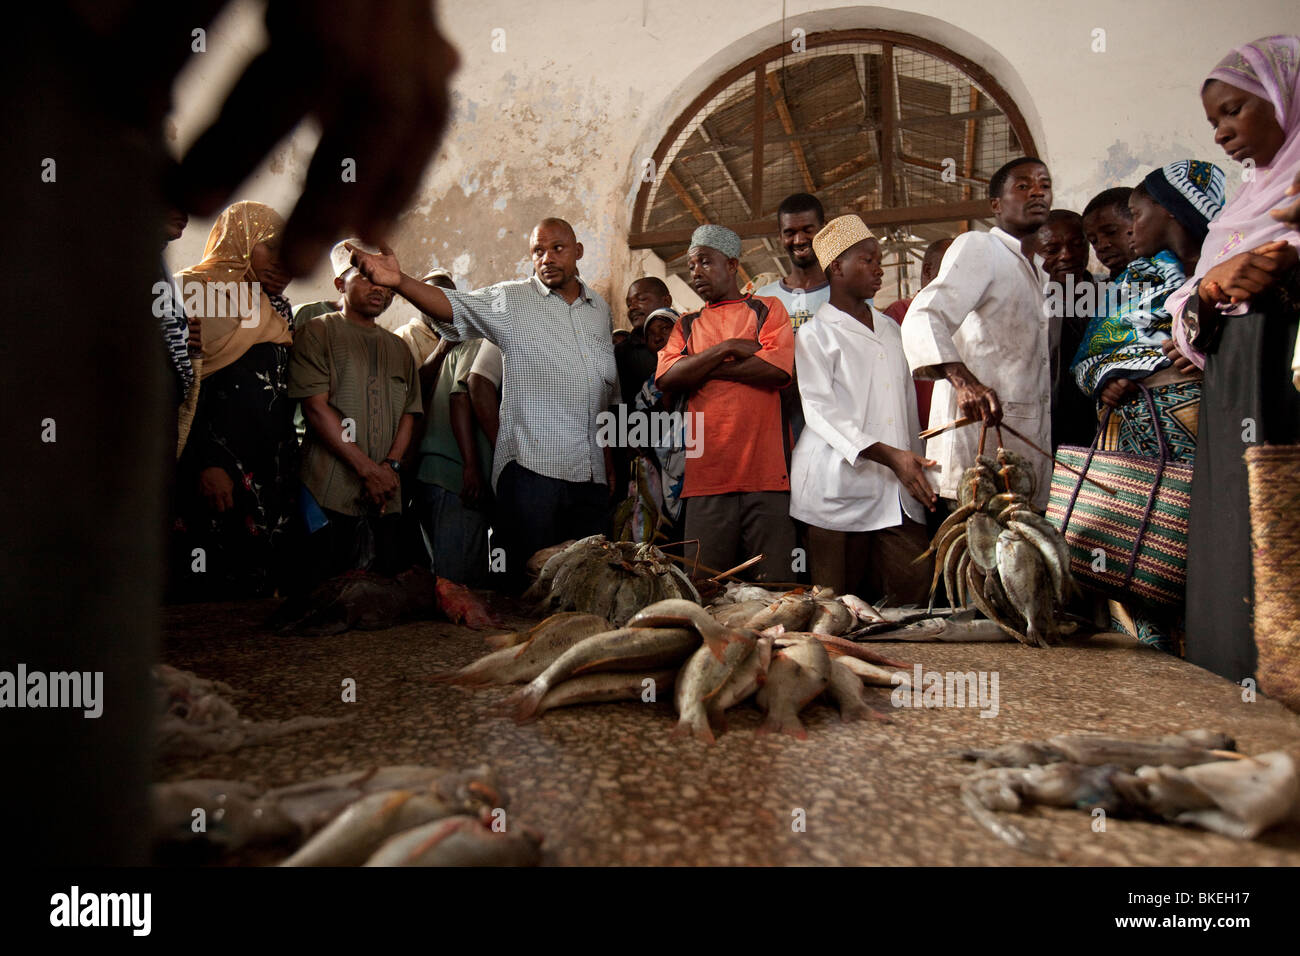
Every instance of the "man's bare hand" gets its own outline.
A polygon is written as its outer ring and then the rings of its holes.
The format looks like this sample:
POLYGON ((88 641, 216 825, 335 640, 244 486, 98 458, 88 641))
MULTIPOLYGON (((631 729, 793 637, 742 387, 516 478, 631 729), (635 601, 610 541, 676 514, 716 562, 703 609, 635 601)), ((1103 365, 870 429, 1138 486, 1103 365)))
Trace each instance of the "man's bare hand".
POLYGON ((379 244, 379 253, 369 253, 345 242, 345 246, 352 254, 352 262, 358 269, 372 284, 395 289, 401 282, 402 272, 396 256, 392 249, 386 245, 379 244))
POLYGON ((915 454, 909 450, 897 448, 878 442, 862 453, 862 456, 886 465, 893 471, 908 493, 930 511, 935 511, 937 496, 929 483, 924 469, 938 467, 939 463, 915 454))
POLYGON ((381 514, 388 501, 396 495, 400 486, 400 482, 396 473, 388 465, 376 463, 372 461, 362 469, 360 476, 363 481, 365 495, 373 503, 380 506, 381 514))
POLYGON ((215 213, 280 140, 303 119, 314 116, 322 133, 307 173, 305 188, 286 226, 283 261, 295 277, 309 273, 330 245, 341 235, 356 235, 371 242, 383 239, 409 201, 442 136, 449 114, 448 80, 460 62, 455 50, 437 28, 430 0, 275 0, 267 5, 266 22, 270 41, 266 49, 250 63, 227 98, 218 117, 187 152, 171 192, 178 206, 204 217, 215 213))
POLYGON ((963 363, 950 363, 942 366, 945 376, 954 388, 960 416, 994 425, 999 424, 1002 417, 1002 408, 995 391, 979 382, 963 363))

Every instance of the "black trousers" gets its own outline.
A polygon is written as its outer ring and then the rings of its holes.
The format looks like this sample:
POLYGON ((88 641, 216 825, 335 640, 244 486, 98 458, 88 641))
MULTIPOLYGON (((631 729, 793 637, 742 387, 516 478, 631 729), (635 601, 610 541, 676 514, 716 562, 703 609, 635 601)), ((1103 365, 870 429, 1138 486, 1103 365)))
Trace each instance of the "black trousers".
POLYGON ((519 593, 527 584, 525 569, 526 561, 537 551, 561 542, 604 532, 609 524, 609 493, 606 484, 591 482, 571 482, 544 476, 511 462, 504 467, 497 484, 497 518, 492 548, 504 547, 506 563, 501 582, 492 585, 510 593, 519 593))

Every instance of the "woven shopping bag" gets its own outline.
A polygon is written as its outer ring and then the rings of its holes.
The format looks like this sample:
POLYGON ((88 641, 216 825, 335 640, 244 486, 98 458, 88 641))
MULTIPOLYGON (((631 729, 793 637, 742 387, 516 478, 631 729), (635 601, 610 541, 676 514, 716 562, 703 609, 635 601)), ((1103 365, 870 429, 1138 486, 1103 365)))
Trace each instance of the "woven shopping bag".
POLYGON ((1300 711, 1300 445, 1262 445, 1249 448, 1244 455, 1248 468, 1254 581, 1254 635, 1258 656, 1256 672, 1261 691, 1300 711))
POLYGON ((1159 439, 1160 455, 1154 458, 1112 451, 1100 451, 1097 447, 1109 421, 1110 409, 1106 408, 1096 437, 1090 447, 1063 446, 1057 451, 1047 515, 1064 536, 1069 547, 1072 572, 1079 582, 1116 599, 1134 599, 1157 606, 1181 606, 1185 595, 1188 526, 1193 466, 1189 463, 1169 461, 1169 450, 1150 391, 1140 385, 1159 439), (1059 466, 1062 462, 1117 492, 1114 496, 1059 466))

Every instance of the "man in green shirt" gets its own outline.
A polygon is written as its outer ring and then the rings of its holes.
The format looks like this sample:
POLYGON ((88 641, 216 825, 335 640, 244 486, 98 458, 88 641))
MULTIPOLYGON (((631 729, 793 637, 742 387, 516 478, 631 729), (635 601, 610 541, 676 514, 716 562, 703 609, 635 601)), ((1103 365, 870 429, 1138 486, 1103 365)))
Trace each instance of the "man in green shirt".
POLYGON ((392 291, 372 284, 350 264, 350 254, 340 242, 331 255, 336 274, 335 285, 342 297, 342 310, 312 318, 296 330, 289 374, 289 396, 300 399, 308 428, 302 448, 302 513, 308 529, 307 552, 308 576, 314 581, 349 569, 364 568, 391 575, 401 570, 397 537, 402 504, 398 472, 422 404, 416 367, 408 347, 399 337, 377 325, 376 319, 392 302, 392 291))
POLYGON ((476 423, 469 387, 469 374, 477 368, 484 374, 477 361, 485 350, 496 353, 494 384, 500 385, 500 351, 482 339, 472 339, 454 344, 448 351, 427 407, 428 422, 419 450, 417 499, 421 523, 432 551, 434 571, 440 576, 477 588, 488 585, 488 531, 490 519, 491 488, 485 477, 491 474, 493 449, 483 429, 476 423))

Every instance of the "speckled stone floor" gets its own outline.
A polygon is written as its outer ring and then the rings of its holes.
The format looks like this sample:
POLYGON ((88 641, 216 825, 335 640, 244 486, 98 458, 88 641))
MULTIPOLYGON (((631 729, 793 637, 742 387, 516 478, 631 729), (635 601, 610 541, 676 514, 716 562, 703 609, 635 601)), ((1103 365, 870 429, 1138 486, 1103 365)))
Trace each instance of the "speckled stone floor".
MULTIPOLYGON (((457 767, 486 762, 497 770, 509 794, 508 813, 545 834, 545 863, 553 865, 1022 865, 1044 862, 1009 848, 972 821, 960 802, 957 788, 971 766, 947 755, 956 748, 1074 732, 1155 735, 1199 726, 1229 732, 1247 753, 1286 748, 1300 760, 1300 718, 1270 700, 1243 703, 1241 688, 1180 661, 1107 634, 1083 646, 1042 651, 1011 644, 877 644, 881 651, 936 671, 997 671, 1000 712, 990 720, 973 709, 891 709, 888 688, 873 691, 878 707, 892 711, 893 723, 841 723, 837 711, 818 702, 803 713, 809 739, 755 736, 762 715, 749 703, 729 712, 729 728, 714 747, 669 737, 675 718, 670 701, 592 705, 553 711, 523 727, 489 712, 506 690, 469 691, 428 681, 439 668, 464 665, 486 651, 480 633, 441 622, 320 638, 285 638, 270 634, 262 624, 274 605, 266 603, 177 606, 166 610, 165 662, 248 692, 235 702, 246 718, 283 719, 303 714, 349 718, 340 724, 205 758, 172 758, 159 765, 158 779, 238 778, 267 788, 344 770, 405 763, 457 767), (357 703, 341 702, 343 679, 356 680, 357 703), (806 829, 795 830, 800 810, 806 829)), ((1072 864, 1153 865, 1300 865, 1300 826, 1291 824, 1249 844, 1181 827, 1112 819, 1097 833, 1087 813, 1038 808, 1013 820, 1029 835, 1051 843, 1072 864)))

